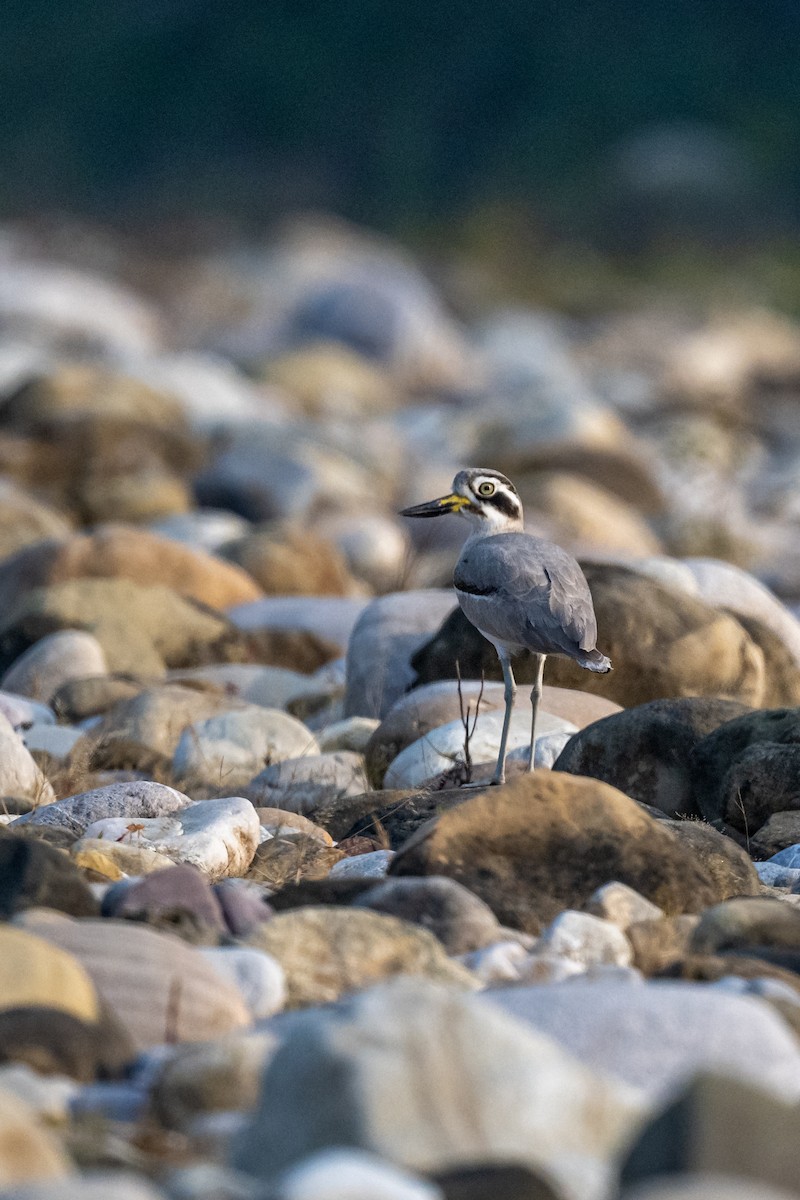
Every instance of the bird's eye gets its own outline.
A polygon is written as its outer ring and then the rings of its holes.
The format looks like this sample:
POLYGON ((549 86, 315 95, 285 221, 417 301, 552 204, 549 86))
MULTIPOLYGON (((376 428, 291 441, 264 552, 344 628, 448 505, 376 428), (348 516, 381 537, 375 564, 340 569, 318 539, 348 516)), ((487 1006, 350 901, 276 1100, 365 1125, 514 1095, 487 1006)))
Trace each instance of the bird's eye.
POLYGON ((495 485, 490 482, 484 482, 479 485, 478 491, 481 496, 487 497, 492 495, 495 491, 495 485))

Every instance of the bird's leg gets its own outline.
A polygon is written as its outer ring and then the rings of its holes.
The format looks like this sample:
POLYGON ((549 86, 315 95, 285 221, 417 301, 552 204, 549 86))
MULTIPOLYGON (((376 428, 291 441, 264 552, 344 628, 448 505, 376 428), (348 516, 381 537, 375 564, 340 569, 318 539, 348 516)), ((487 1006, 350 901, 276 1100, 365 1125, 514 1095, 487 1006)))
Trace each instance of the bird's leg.
POLYGON ((504 691, 505 711, 499 753, 495 770, 491 783, 496 786, 505 783, 505 759, 510 720, 516 692, 516 686, 508 654, 496 646, 503 673, 505 687, 504 691))
POLYGON ((531 694, 532 718, 531 725, 531 741, 528 768, 529 772, 534 769, 536 727, 538 709, 542 693, 542 681, 546 655, 541 654, 533 655, 535 662, 535 675, 531 694))

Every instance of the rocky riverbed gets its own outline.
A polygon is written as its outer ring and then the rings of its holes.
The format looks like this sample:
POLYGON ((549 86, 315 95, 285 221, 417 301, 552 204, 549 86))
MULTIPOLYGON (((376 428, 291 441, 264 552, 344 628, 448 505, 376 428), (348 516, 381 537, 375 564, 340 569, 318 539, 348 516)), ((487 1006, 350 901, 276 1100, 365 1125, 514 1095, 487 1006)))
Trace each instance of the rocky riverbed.
POLYGON ((27 1200, 778 1200, 797 1195, 800 1170, 800 326, 755 308, 702 315, 667 307, 581 319, 487 303, 467 270, 428 274, 403 248, 344 225, 306 221, 257 244, 154 260, 104 233, 55 238, 14 226, 0 232, 0 1197, 27 1200), (404 523, 397 509, 444 492, 465 464, 504 470, 520 489, 529 528, 561 542, 585 564, 610 676, 548 659, 534 774, 523 771, 530 740, 527 688, 520 687, 511 725, 508 785, 485 787, 497 753, 504 698, 494 651, 460 616, 449 580, 465 529, 460 522, 404 523))

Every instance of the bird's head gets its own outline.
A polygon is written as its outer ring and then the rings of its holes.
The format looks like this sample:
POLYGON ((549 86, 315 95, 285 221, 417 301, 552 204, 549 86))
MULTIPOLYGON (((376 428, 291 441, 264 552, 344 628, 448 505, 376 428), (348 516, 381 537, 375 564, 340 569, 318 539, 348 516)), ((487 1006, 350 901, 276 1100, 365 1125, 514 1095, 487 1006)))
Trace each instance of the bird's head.
POLYGON ((508 478, 496 471, 484 468, 474 468, 461 471, 455 476, 450 494, 400 511, 401 515, 412 517, 433 517, 453 513, 465 517, 473 524, 487 531, 495 532, 522 529, 522 505, 517 491, 508 478))

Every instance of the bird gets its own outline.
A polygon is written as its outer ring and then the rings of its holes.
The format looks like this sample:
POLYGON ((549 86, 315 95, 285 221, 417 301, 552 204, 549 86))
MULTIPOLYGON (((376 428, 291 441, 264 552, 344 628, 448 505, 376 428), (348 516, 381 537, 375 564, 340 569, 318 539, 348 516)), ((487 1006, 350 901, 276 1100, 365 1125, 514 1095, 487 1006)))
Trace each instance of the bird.
POLYGON ((612 669, 610 659, 597 649, 597 623, 588 583, 578 562, 559 545, 524 531, 522 502, 514 485, 504 474, 484 467, 458 471, 448 495, 401 510, 402 516, 427 519, 453 513, 467 519, 473 528, 465 543, 452 576, 458 602, 468 620, 495 648, 503 673, 505 710, 498 758, 491 784, 505 783, 505 758, 511 714, 517 692, 510 657, 526 649, 534 654, 535 671, 531 697, 531 742, 527 770, 533 770, 537 719, 546 655, 563 655, 592 672, 605 673, 612 669))

